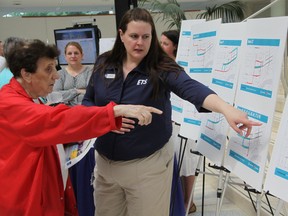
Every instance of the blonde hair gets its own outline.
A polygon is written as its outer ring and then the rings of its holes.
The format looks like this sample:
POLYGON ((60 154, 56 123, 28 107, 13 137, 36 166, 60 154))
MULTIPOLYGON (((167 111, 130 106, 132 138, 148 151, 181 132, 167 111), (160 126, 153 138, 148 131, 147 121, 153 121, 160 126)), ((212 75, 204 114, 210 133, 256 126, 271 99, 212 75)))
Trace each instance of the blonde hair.
POLYGON ((68 42, 65 47, 64 52, 66 55, 67 47, 70 46, 74 46, 79 50, 81 54, 83 54, 83 50, 81 46, 78 42, 72 41, 70 42, 68 42))

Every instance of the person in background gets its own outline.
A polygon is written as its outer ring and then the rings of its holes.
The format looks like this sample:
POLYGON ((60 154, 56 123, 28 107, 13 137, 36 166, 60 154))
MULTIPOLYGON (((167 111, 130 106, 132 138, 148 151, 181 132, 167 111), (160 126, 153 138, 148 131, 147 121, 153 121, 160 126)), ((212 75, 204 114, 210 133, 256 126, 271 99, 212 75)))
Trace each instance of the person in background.
MULTIPOLYGON (((3 47, 3 52, 5 60, 7 57, 8 52, 14 47, 18 45, 24 44, 23 43, 24 39, 17 37, 8 37, 4 42, 3 47)), ((9 83, 10 79, 14 76, 5 62, 5 67, 1 70, 0 75, 0 90, 5 84, 9 83)), ((4 61, 6 62, 6 60, 4 61)))
POLYGON ((1 72, 6 66, 6 61, 4 57, 3 47, 3 43, 0 39, 0 74, 1 72))
POLYGON ((99 56, 95 63, 93 72, 82 103, 88 106, 104 106, 111 101, 122 104, 142 104, 156 107, 163 111, 162 115, 154 116, 152 123, 144 127, 140 127, 135 124, 135 119, 125 123, 118 132, 110 132, 102 136, 98 136, 94 145, 97 151, 95 171, 94 192, 96 209, 95 216, 126 216, 130 215, 145 216, 150 215, 165 216, 169 215, 174 152, 173 143, 169 142, 172 132, 171 108, 170 95, 171 91, 175 93, 180 97, 194 104, 199 111, 213 111, 221 113, 225 116, 230 125, 237 133, 250 135, 252 127, 260 124, 248 119, 247 114, 226 103, 214 92, 204 85, 190 78, 180 66, 163 51, 158 40, 154 22, 152 16, 145 8, 134 8, 129 10, 124 14, 120 23, 113 49, 99 56))
POLYGON ((87 107, 80 105, 72 107, 62 104, 54 107, 35 102, 41 97, 45 97, 52 92, 55 81, 60 77, 55 69, 56 63, 56 57, 60 54, 55 45, 48 45, 39 40, 30 40, 19 46, 15 46, 9 52, 6 58, 8 66, 14 75, 11 81, 0 90, 0 137, 1 141, 0 150, 0 183, 1 187, 0 200, 0 209, 1 215, 35 215, 50 216, 77 215, 77 208, 73 207, 72 211, 66 212, 64 203, 72 203, 64 198, 64 189, 58 153, 56 148, 56 144, 88 139, 102 135, 112 130, 121 129, 122 116, 136 118, 139 125, 148 125, 156 115, 163 113, 155 108, 138 105, 118 105, 113 102, 101 107, 87 107))
MULTIPOLYGON (((189 150, 194 147, 194 142, 191 140, 189 140, 186 147, 182 164, 180 168, 180 175, 182 179, 182 184, 184 195, 184 203, 186 211, 188 206, 190 197, 193 187, 195 179, 195 174, 198 156, 192 154, 189 150)), ((179 39, 179 34, 180 34, 178 30, 168 30, 170 31, 165 31, 161 33, 160 43, 162 48, 172 59, 176 60, 177 51, 178 47, 179 39)), ((176 155, 179 155, 180 146, 181 140, 178 136, 180 128, 180 125, 174 122, 173 123, 173 131, 172 136, 175 141, 175 149, 176 155)), ((192 198, 188 212, 189 214, 197 211, 196 206, 192 198)), ((183 154, 183 152, 180 153, 183 154)))
POLYGON ((170 30, 162 32, 160 39, 160 44, 162 48, 168 56, 172 58, 175 62, 176 58, 176 56, 178 47, 179 39, 179 31, 177 30, 170 30))
MULTIPOLYGON (((78 42, 72 41, 66 44, 64 51, 65 58, 68 65, 59 71, 60 78, 56 81, 52 93, 48 95, 48 99, 58 94, 62 97, 62 102, 70 106, 73 106, 81 104, 87 86, 92 72, 92 67, 82 64, 84 54, 81 46, 78 42)), ((79 216, 94 216, 95 209, 93 195, 94 190, 91 182, 93 178, 93 171, 95 164, 94 148, 91 148, 87 154, 77 163, 70 168, 69 169, 69 175, 70 175, 74 191, 76 198, 79 216)), ((78 143, 74 142, 69 145, 74 145, 78 143)))
MULTIPOLYGON (((175 153, 174 162, 173 172, 172 187, 171 200, 170 215, 185 215, 185 209, 183 191, 181 185, 182 185, 181 180, 179 174, 179 167, 177 158, 175 153)), ((165 53, 175 61, 177 52, 179 37, 179 31, 175 30, 169 30, 161 33, 160 42, 160 44, 165 53)), ((174 125, 174 121, 173 124, 173 128, 172 132, 171 140, 173 140, 172 138, 177 139, 175 138, 179 136, 175 132, 174 125)), ((174 144, 174 148, 178 147, 178 143, 173 142, 174 144)))
POLYGON ((83 97, 85 93, 88 82, 92 72, 92 67, 82 64, 83 56, 84 56, 83 51, 81 46, 78 42, 72 41, 66 44, 64 51, 65 58, 68 65, 59 70, 60 78, 56 82, 53 89, 53 92, 60 93, 62 96, 62 102, 70 106, 81 104, 83 97))

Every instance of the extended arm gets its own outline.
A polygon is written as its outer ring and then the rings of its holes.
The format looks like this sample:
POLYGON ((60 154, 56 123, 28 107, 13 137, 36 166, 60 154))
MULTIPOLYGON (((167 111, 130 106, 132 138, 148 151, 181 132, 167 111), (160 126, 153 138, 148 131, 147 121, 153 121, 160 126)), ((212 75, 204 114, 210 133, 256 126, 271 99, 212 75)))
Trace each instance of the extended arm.
POLYGON ((225 117, 230 126, 238 133, 242 135, 245 134, 245 136, 249 136, 251 132, 252 128, 252 126, 260 126, 261 124, 262 123, 255 122, 248 119, 247 114, 235 108, 231 105, 222 100, 218 95, 214 94, 209 94, 204 101, 203 106, 203 107, 207 109, 215 112, 222 113, 225 117))

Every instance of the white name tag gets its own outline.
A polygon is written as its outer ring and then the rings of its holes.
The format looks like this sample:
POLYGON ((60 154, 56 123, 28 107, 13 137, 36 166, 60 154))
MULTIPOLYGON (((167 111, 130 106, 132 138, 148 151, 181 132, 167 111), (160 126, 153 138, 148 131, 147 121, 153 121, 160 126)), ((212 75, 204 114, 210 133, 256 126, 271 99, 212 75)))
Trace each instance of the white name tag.
POLYGON ((115 74, 105 74, 105 78, 110 79, 114 79, 115 78, 115 74))

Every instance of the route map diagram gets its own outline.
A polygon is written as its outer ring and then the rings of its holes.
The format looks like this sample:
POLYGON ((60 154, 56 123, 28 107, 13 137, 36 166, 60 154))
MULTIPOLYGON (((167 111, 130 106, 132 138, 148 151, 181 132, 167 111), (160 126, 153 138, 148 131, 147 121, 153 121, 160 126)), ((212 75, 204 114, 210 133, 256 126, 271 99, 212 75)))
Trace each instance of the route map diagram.
POLYGON ((216 31, 212 31, 210 32, 205 32, 193 35, 192 45, 189 56, 191 57, 190 64, 190 73, 211 73, 211 69, 213 65, 214 53, 214 46, 215 48, 214 42, 216 35, 216 31))
POLYGON ((239 51, 239 46, 241 46, 241 40, 221 40, 219 44, 219 46, 217 54, 215 58, 214 63, 213 75, 212 84, 218 85, 227 88, 231 89, 234 87, 235 81, 235 77, 238 73, 239 51))
POLYGON ((274 56, 278 55, 279 49, 280 39, 253 39, 251 38, 247 40, 247 49, 245 59, 245 72, 241 76, 241 90, 264 97, 270 98, 272 97, 274 74, 275 76, 274 67, 274 56))

